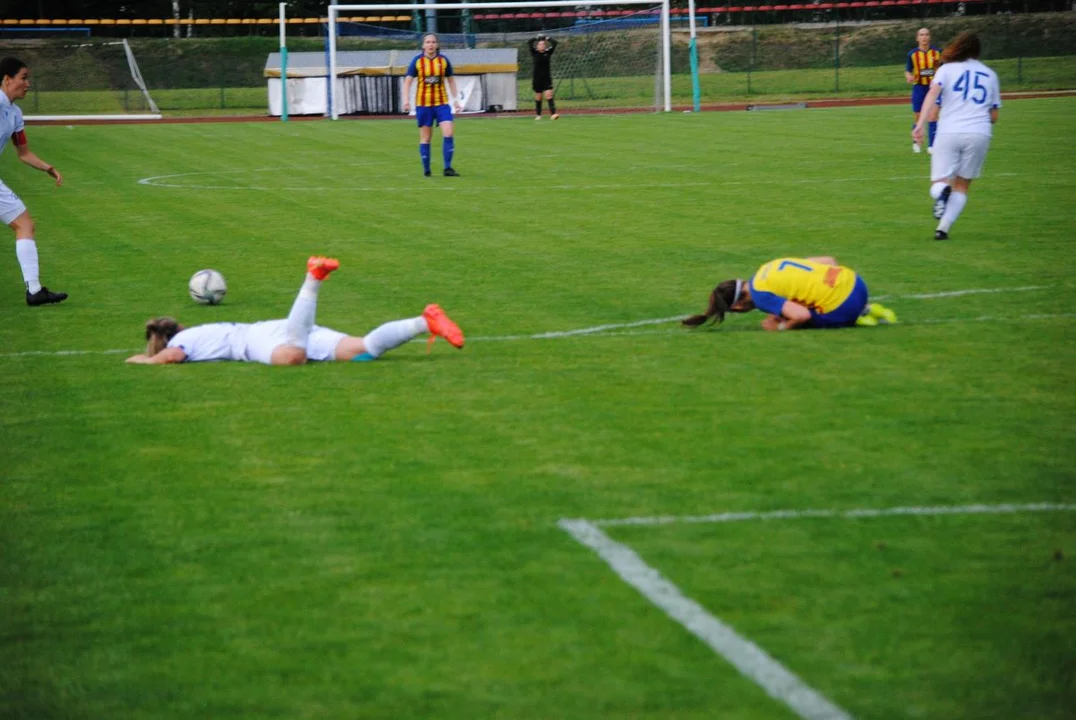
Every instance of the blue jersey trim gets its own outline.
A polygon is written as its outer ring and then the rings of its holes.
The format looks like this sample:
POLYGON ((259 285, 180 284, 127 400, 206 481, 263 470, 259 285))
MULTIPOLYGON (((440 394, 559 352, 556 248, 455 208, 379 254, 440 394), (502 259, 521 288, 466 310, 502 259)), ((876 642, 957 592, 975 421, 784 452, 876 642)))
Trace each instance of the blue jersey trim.
POLYGON ((780 316, 786 298, 780 296, 769 292, 756 290, 752 279, 749 283, 752 301, 758 309, 768 313, 780 316))

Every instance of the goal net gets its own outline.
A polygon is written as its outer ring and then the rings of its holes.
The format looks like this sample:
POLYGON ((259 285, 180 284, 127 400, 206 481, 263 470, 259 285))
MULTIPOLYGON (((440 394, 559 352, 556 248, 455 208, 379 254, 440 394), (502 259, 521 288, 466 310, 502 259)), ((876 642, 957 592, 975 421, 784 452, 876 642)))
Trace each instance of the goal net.
POLYGON ((420 53, 423 34, 436 31, 443 51, 453 62, 467 113, 496 110, 533 112, 531 40, 541 35, 557 41, 550 65, 558 110, 586 109, 591 110, 634 108, 670 109, 668 5, 652 0, 572 0, 551 2, 477 3, 466 4, 330 6, 328 28, 330 61, 328 71, 334 78, 327 114, 333 116, 358 112, 401 112, 402 77, 412 57, 420 53), (409 13, 411 21, 407 29, 380 24, 372 13, 409 13))
POLYGON ((31 83, 29 93, 19 103, 27 119, 47 120, 80 119, 159 118, 160 114, 141 75, 136 59, 127 40, 99 42, 84 41, 26 40, 0 42, 0 55, 16 57, 28 65, 31 83))

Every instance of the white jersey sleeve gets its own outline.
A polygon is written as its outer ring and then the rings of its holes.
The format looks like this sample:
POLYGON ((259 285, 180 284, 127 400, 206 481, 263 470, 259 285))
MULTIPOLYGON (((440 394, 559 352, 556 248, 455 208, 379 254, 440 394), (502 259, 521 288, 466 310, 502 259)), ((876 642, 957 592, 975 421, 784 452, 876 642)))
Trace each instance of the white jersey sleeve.
POLYGON ((244 360, 245 338, 249 325, 237 323, 213 323, 185 329, 176 334, 167 344, 169 348, 180 347, 186 355, 185 362, 198 362, 232 360, 244 360))
POLYGON ((1000 85, 996 73, 978 60, 968 60, 961 62, 943 64, 937 71, 931 84, 941 86, 940 102, 941 108, 938 123, 938 134, 971 133, 992 136, 991 110, 1001 107, 1000 85))
POLYGON ((25 128, 23 116, 21 108, 10 101, 5 93, 0 93, 0 153, 5 148, 9 140, 15 133, 23 131, 25 128))

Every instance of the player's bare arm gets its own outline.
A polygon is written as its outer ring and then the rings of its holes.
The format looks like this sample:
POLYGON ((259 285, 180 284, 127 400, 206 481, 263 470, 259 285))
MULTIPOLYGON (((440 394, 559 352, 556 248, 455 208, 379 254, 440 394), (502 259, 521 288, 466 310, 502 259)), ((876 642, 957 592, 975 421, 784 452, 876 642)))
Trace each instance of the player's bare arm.
POLYGON ((457 112, 462 112, 463 106, 458 91, 454 76, 448 76, 446 79, 446 83, 453 99, 453 103, 457 112))
POLYGON ((57 187, 63 184, 63 178, 59 171, 53 166, 40 159, 35 153, 30 150, 28 144, 24 142, 20 144, 16 142, 15 147, 17 155, 20 161, 34 168, 45 172, 55 179, 57 187))
POLYGON ((125 361, 130 364, 171 364, 182 363, 186 358, 186 354, 182 348, 175 347, 164 349, 152 356, 143 353, 135 355, 125 361))
POLYGON ((811 313, 805 306, 790 300, 786 300, 781 309, 781 316, 769 315, 762 321, 762 327, 768 331, 774 331, 794 329, 811 320, 811 313))
POLYGON ((410 92, 413 78, 410 75, 405 77, 403 92, 403 103, 402 107, 404 114, 410 111, 410 92))
POLYGON ((830 256, 816 256, 807 258, 810 261, 815 262, 821 264, 832 266, 837 266, 839 265, 837 261, 834 257, 830 256))

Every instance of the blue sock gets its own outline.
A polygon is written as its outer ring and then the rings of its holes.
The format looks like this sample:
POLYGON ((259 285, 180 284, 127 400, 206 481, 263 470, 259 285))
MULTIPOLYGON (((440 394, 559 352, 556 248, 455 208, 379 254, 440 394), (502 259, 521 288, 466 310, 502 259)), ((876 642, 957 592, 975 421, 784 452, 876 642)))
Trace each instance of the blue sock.
POLYGON ((937 126, 937 122, 928 122, 928 135, 929 141, 928 146, 933 147, 937 126))
POLYGON ((431 147, 430 143, 420 143, 419 148, 424 171, 428 173, 430 171, 431 155, 431 147))
POLYGON ((452 162, 454 151, 454 137, 448 137, 443 139, 443 143, 442 147, 444 166, 446 169, 452 167, 452 162))
POLYGON ((376 358, 368 353, 363 353, 356 356, 351 360, 354 362, 365 362, 374 361, 376 358))

